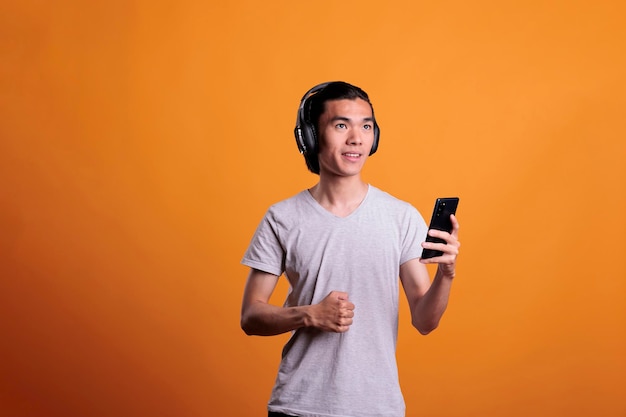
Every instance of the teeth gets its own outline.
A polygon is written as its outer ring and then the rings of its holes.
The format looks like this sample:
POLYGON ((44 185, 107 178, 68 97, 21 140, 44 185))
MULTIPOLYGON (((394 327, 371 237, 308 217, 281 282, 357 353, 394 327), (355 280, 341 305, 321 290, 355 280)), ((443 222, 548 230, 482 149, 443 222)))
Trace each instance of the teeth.
POLYGON ((347 153, 344 155, 351 157, 357 157, 361 154, 353 153, 347 153))

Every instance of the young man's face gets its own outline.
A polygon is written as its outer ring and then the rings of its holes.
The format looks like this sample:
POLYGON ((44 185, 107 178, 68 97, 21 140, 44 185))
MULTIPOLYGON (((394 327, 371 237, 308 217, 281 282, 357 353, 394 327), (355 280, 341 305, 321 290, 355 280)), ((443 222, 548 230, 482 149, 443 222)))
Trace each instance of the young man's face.
POLYGON ((325 109, 319 120, 318 127, 320 146, 319 153, 320 173, 328 174, 336 176, 351 176, 360 174, 361 169, 371 150, 374 139, 374 121, 371 107, 368 102, 358 98, 353 100, 349 99, 333 100, 325 102, 325 109))

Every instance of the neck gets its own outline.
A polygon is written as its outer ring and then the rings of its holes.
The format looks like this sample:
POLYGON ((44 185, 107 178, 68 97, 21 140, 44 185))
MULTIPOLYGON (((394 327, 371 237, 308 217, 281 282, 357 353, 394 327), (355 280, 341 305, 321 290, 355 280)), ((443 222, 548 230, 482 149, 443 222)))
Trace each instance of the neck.
POLYGON ((328 178, 322 175, 319 182, 309 190, 314 199, 324 208, 337 216, 344 217, 353 212, 361 203, 367 194, 369 187, 359 176, 336 178, 328 178))

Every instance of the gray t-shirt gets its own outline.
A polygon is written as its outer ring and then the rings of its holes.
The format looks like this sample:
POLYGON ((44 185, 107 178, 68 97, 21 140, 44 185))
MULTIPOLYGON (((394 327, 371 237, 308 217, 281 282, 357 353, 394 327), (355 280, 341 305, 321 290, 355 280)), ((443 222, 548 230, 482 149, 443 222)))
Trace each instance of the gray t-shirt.
POLYGON ((280 367, 268 407, 270 411, 309 417, 402 417, 405 413, 405 405, 399 385, 395 353, 398 326, 399 268, 404 262, 421 256, 421 243, 426 238, 427 226, 422 217, 414 207, 370 185, 366 198, 358 208, 347 217, 338 217, 322 208, 306 190, 270 207, 256 231, 242 261, 244 265, 279 276, 284 272, 290 284, 290 290, 284 306, 308 305, 318 303, 334 290, 348 293, 349 300, 355 304, 353 324, 346 333, 334 333, 305 328, 296 330, 284 347, 280 367))

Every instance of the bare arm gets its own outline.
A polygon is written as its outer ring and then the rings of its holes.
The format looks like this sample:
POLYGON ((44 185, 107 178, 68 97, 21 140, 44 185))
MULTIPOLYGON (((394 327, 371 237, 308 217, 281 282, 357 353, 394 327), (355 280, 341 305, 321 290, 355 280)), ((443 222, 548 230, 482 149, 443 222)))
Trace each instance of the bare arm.
POLYGON ((452 284, 455 274, 456 259, 458 255, 460 244, 458 240, 459 224, 455 217, 451 215, 453 229, 451 233, 434 230, 428 231, 432 236, 439 237, 445 240, 448 244, 423 243, 423 247, 444 251, 443 256, 424 260, 413 259, 400 266, 400 277, 409 303, 413 326, 422 334, 427 334, 436 328, 447 307, 452 284), (432 283, 425 265, 429 263, 438 263, 438 268, 432 283))
POLYGON ((269 304, 269 300, 276 286, 279 277, 256 269, 251 269, 244 292, 242 304, 241 319, 241 326, 247 335, 261 335, 266 336, 275 335, 291 331, 303 327, 314 327, 324 331, 341 332, 347 331, 352 323, 354 305, 348 299, 348 294, 337 291, 332 292, 318 304, 312 305, 289 307, 282 307, 269 304))

